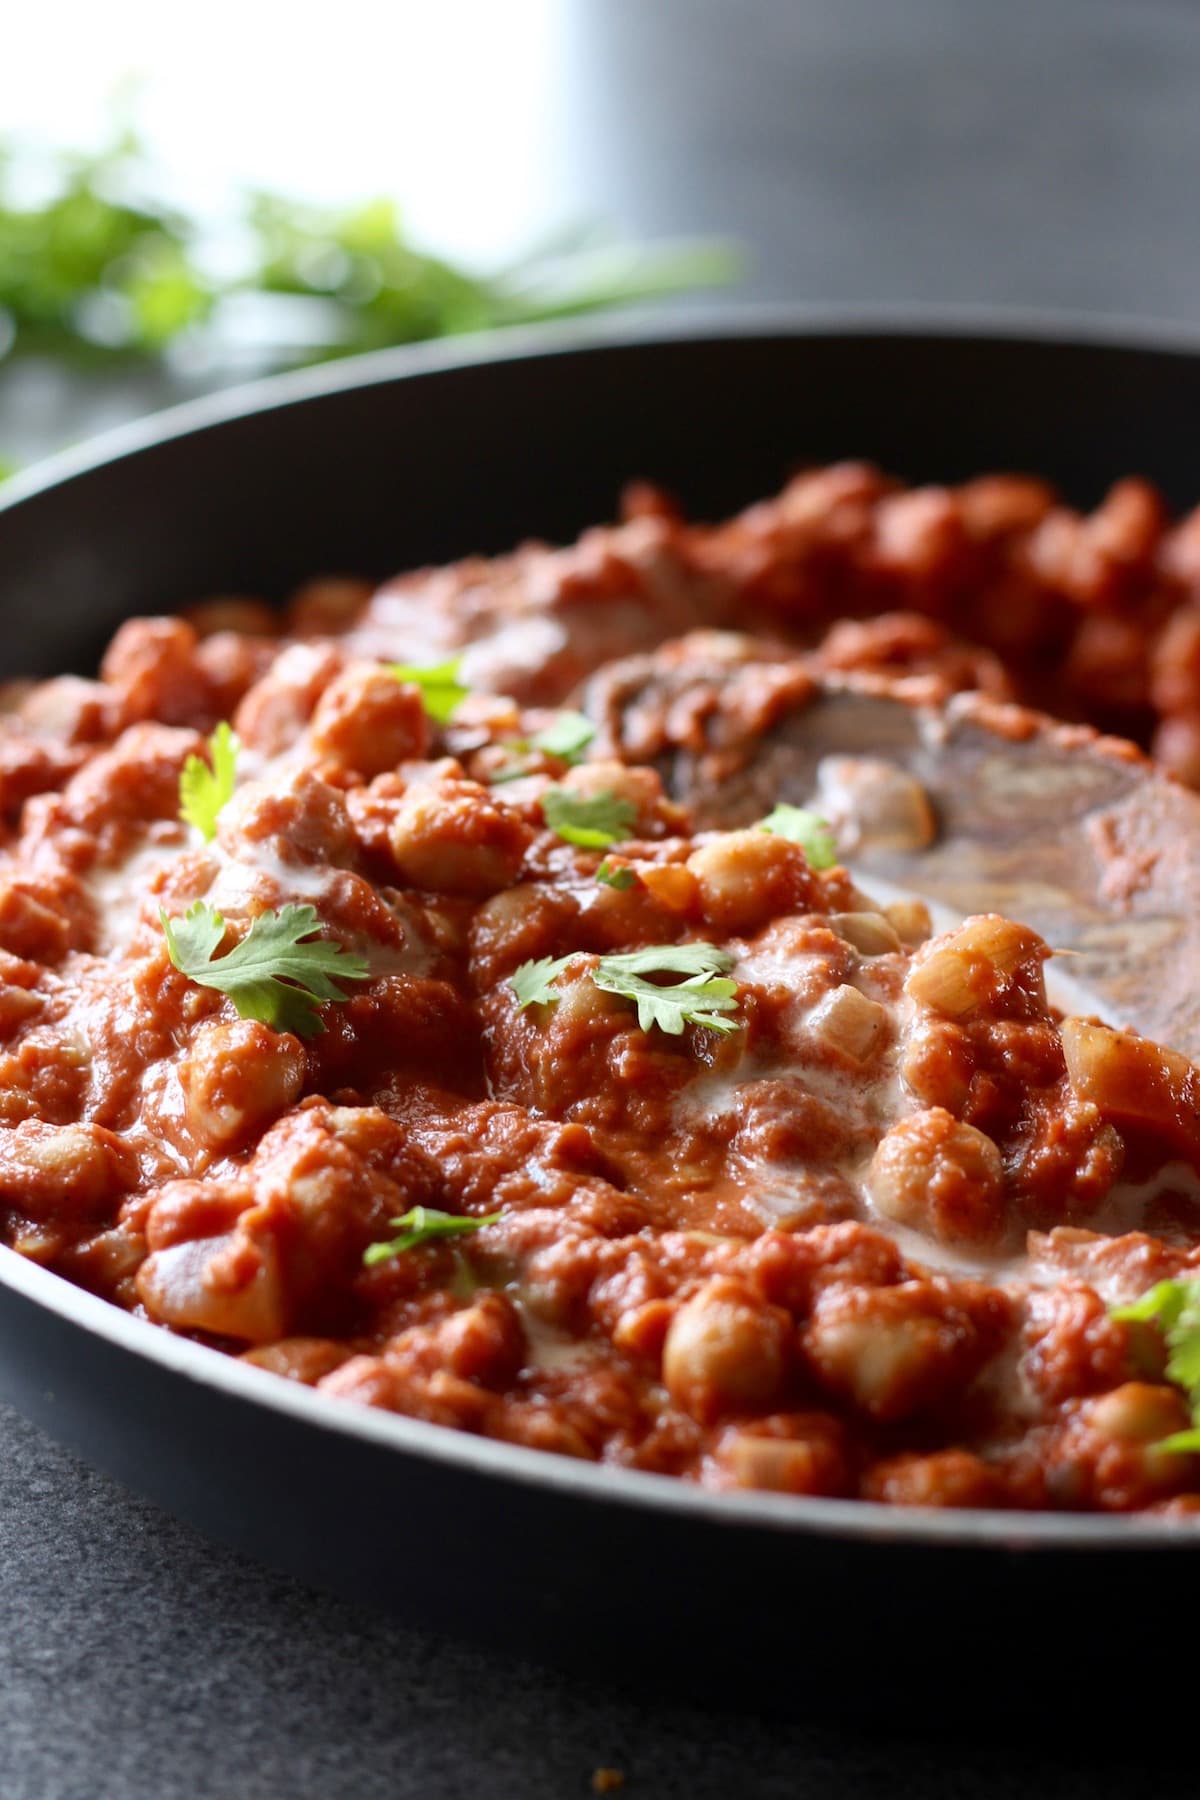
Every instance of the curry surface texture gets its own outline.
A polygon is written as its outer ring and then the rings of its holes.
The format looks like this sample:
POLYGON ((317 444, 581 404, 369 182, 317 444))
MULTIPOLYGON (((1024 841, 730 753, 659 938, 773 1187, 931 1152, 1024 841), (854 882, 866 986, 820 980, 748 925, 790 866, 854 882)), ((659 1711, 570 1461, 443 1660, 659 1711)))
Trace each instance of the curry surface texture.
MULTIPOLYGON (((1192 1418, 1155 1327, 1112 1316, 1161 1281, 1200 1275, 1200 1092, 1187 1058, 1049 1003, 1044 942, 1022 924, 988 911, 936 933, 919 900, 873 895, 803 818, 694 832, 689 801, 720 822, 720 796, 663 789, 664 743, 744 754, 824 680, 899 680, 931 706, 960 688, 1036 704, 1139 738, 1188 779, 1200 776, 1200 527, 1168 524, 1152 491, 1128 480, 1091 517, 1076 516, 1035 479, 986 478, 958 490, 905 491, 857 464, 801 476, 778 498, 716 528, 686 525, 659 493, 632 489, 622 520, 561 551, 538 545, 389 581, 315 580, 280 613, 241 596, 121 627, 96 679, 11 685, 0 725, 0 1206, 13 1248, 154 1322, 341 1397, 524 1445, 729 1486, 940 1505, 1119 1510, 1200 1508, 1200 1461, 1159 1446, 1192 1418), (237 736, 236 778, 213 805, 212 837, 180 818, 180 776, 225 720, 237 736), (293 906, 300 961, 218 986, 221 960, 276 929, 293 906), (294 972, 316 945, 360 959, 299 1008, 294 972), (179 953, 190 908, 212 928, 206 950, 179 953)), ((918 845, 938 828, 920 789, 863 750, 838 760, 822 803, 849 846, 862 831, 918 845)))

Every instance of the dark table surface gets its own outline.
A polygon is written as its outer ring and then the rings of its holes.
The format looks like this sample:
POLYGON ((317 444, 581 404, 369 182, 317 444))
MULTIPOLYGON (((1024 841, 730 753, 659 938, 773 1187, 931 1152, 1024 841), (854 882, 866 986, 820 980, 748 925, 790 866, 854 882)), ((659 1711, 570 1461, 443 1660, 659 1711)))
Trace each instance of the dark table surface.
MULTIPOLYGON (((1185 1795, 1197 1784, 1170 1756, 1187 1722, 1123 1720, 1119 1701, 1034 1739, 1011 1725, 949 1733, 935 1694, 905 1732, 872 1724, 869 1704, 840 1721, 806 1710, 803 1655, 819 1651, 820 1620, 797 1620, 796 1707, 784 1720, 623 1693, 429 1637, 299 1587, 212 1545, 85 1467, 0 1407, 0 1794, 7 1800, 275 1796, 554 1797, 588 1794, 594 1769, 622 1769, 630 1798, 688 1796, 952 1797, 1185 1795)), ((750 245, 752 298, 1047 305, 1184 320, 1200 317, 1200 233, 1194 229, 1200 146, 1200 9, 1189 0, 1053 0, 1034 8, 987 0, 566 0, 559 149, 582 211, 605 212, 635 233, 730 231, 750 245)), ((97 413, 83 394, 69 400, 78 436, 97 413)), ((1049 1621, 1030 1620, 1035 1645, 1056 1642, 1049 1621)), ((108 395, 100 411, 127 410, 136 398, 108 395)), ((1054 1686, 1052 1661, 1037 1678, 1043 1700, 1054 1686)))

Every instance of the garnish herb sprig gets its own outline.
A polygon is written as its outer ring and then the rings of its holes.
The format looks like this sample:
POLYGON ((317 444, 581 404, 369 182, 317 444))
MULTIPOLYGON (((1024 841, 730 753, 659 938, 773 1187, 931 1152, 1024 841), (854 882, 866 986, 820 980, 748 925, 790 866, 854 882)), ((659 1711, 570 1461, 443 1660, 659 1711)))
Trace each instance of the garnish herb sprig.
POLYGON ((811 868, 817 871, 824 871, 835 866, 839 860, 836 841, 828 823, 812 811, 781 802, 759 824, 760 829, 785 838, 800 845, 811 868))
MULTIPOLYGON (((600 957, 588 973, 597 989, 635 1002, 640 1029, 649 1032, 654 1026, 671 1036, 680 1036, 688 1023, 725 1035, 739 1029, 740 1021, 735 1017, 737 984, 726 973, 734 964, 734 956, 705 941, 681 945, 651 946, 639 950, 600 957), (646 977, 676 973, 682 980, 664 986, 646 977)), ((574 953, 556 958, 543 958, 520 965, 508 979, 522 1009, 531 1004, 554 1004, 559 998, 554 983, 574 959, 574 953)))
POLYGON ((475 1218, 452 1214, 418 1205, 404 1214, 387 1222, 402 1233, 392 1240, 373 1243, 364 1251, 363 1262, 369 1268, 396 1255, 439 1239, 469 1235, 498 1222, 503 1214, 499 1212, 475 1218))
POLYGON ((369 972, 366 960, 335 942, 311 937, 322 923, 312 905, 290 903, 277 911, 267 910, 254 918, 245 936, 222 957, 215 954, 227 931, 223 914, 199 899, 180 917, 172 918, 160 907, 159 915, 172 964, 191 981, 227 994, 240 1016, 307 1039, 324 1031, 317 1002, 343 1002, 349 997, 338 982, 365 979, 369 972))
POLYGON ((572 770, 583 758, 583 754, 596 734, 596 727, 585 713, 564 712, 557 715, 540 731, 534 731, 533 738, 510 738, 504 747, 511 757, 488 777, 494 788, 504 781, 517 781, 535 772, 531 755, 535 751, 545 756, 552 756, 572 770))
POLYGON ((216 836, 218 815, 234 793, 239 742, 230 725, 222 721, 208 739, 208 761, 196 754, 189 755, 180 774, 179 786, 180 818, 199 831, 207 842, 216 836))
POLYGON ((596 736, 596 727, 586 715, 572 710, 564 710, 547 726, 527 740, 527 748, 556 758, 571 766, 575 766, 596 736))
POLYGON ((627 891, 637 883, 638 877, 633 869, 623 865, 617 864, 606 858, 596 871, 595 879, 600 884, 621 891, 627 891))
POLYGON ((1111 1316, 1118 1321, 1157 1324, 1163 1334, 1168 1352, 1165 1371, 1168 1379, 1186 1392, 1193 1420, 1193 1428, 1172 1434, 1157 1443, 1156 1448, 1169 1451, 1186 1452, 1200 1451, 1200 1281, 1200 1277, 1189 1279, 1170 1279, 1159 1282, 1136 1302, 1110 1309, 1111 1316))
POLYGON ((530 737, 510 740, 504 746, 514 759, 491 774, 490 779, 493 786, 522 778, 534 771, 534 766, 529 760, 530 754, 535 752, 552 757, 570 767, 577 765, 596 734, 596 726, 583 714, 570 709, 559 713, 549 725, 530 737))
POLYGON ((561 786, 550 786, 541 797, 541 809, 547 827, 566 842, 581 848, 604 849, 630 836, 636 821, 638 809, 633 802, 608 790, 589 795, 561 786))
POLYGON ((447 725, 470 690, 460 679, 462 658, 455 657, 434 665, 423 666, 394 663, 387 663, 388 672, 399 681, 416 686, 420 691, 423 707, 430 720, 439 725, 447 725))

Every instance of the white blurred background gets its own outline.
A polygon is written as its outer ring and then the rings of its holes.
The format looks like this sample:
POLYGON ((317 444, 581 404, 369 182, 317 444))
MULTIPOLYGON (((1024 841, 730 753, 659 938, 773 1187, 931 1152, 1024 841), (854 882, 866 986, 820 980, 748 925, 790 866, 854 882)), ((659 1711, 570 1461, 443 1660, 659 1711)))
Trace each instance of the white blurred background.
POLYGON ((35 143, 92 146, 111 120, 113 98, 123 93, 171 191, 196 208, 218 213, 237 184, 261 185, 336 204, 387 192, 397 198, 412 238, 433 249, 487 263, 505 258, 579 210, 578 175, 567 165, 563 73, 572 8, 558 0, 336 0, 318 7, 264 0, 206 0, 202 8, 155 0, 66 1, 55 6, 5 6, 0 57, 0 131, 35 143))
MULTIPOLYGON (((1200 163, 1200 0, 804 0, 340 0, 319 9, 271 0, 210 0, 192 9, 151 0, 61 1, 53 7, 9 0, 0 29, 0 138, 50 146, 98 144, 119 92, 153 156, 159 185, 203 217, 224 218, 238 189, 261 184, 298 197, 346 206, 382 194, 396 198, 409 241, 487 273, 562 226, 610 225, 627 244, 706 236, 746 246, 737 300, 915 307, 1050 309, 1187 323, 1200 320, 1200 239, 1195 172, 1200 163)), ((0 363, 0 454, 24 459, 179 393, 178 372, 146 367, 125 377, 24 367, 0 363)))

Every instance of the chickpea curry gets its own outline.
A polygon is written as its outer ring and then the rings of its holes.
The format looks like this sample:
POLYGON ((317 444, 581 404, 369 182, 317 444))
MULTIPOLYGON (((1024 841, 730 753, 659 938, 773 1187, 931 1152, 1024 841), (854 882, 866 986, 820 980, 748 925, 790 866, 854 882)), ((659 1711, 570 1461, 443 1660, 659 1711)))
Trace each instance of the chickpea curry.
POLYGON ((932 1506, 1200 1511, 1200 1074, 1188 1057, 1047 995, 1051 945, 998 911, 935 923, 919 898, 877 891, 853 863, 856 830, 926 842, 938 825, 919 784, 862 754, 835 759, 817 795, 765 793, 759 817, 723 829, 720 788, 688 793, 663 778, 680 744, 765 738, 786 709, 831 680, 913 681, 928 695, 1062 696, 1067 709, 1175 747, 1187 775, 1193 697, 1176 651, 1200 598, 1188 525, 1170 529, 1142 484, 1124 483, 1090 520, 1068 513, 1040 483, 1002 478, 911 494, 856 466, 816 472, 728 525, 688 526, 659 494, 634 489, 621 522, 560 551, 538 545, 386 582, 314 581, 280 612, 238 596, 121 627, 96 678, 9 685, 0 722, 0 1211, 11 1248, 155 1323, 335 1396, 530 1447, 732 1487, 932 1506))

